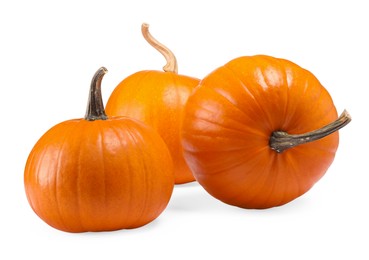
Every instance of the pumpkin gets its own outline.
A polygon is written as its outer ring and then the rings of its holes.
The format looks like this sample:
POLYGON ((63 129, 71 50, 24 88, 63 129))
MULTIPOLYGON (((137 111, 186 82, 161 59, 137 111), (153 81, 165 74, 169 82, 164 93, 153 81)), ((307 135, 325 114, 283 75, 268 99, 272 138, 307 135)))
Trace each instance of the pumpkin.
POLYGON ((312 73, 288 60, 262 55, 239 57, 218 68, 205 77, 187 101, 182 132, 182 143, 185 157, 197 181, 214 197, 228 204, 244 208, 263 209, 283 205, 304 194, 324 175, 334 158, 339 142, 338 130, 352 120, 346 110, 338 119, 335 106, 329 93, 312 73))
POLYGON ((51 128, 40 138, 31 151, 25 166, 24 179, 25 190, 30 205, 37 215, 48 224, 57 229, 69 232, 106 231, 134 228, 142 226, 157 218, 166 207, 170 199, 174 186, 173 166, 169 151, 160 136, 151 128, 136 120, 124 117, 106 117, 101 96, 101 80, 107 70, 102 67, 97 71, 92 80, 87 112, 84 118, 68 120, 60 123, 51 128))
POLYGON ((165 71, 149 70, 140 71, 129 76, 120 82, 113 91, 107 102, 106 111, 107 115, 118 116, 122 115, 138 119, 154 128, 161 136, 170 150, 174 165, 175 184, 187 183, 195 180, 183 157, 182 148, 180 138, 180 132, 183 115, 183 109, 188 97, 199 83, 199 79, 183 75, 178 74, 177 63, 175 56, 168 48, 156 40, 150 33, 148 29, 149 25, 144 23, 142 26, 142 33, 147 42, 160 52, 166 58, 167 62, 163 69, 165 71))

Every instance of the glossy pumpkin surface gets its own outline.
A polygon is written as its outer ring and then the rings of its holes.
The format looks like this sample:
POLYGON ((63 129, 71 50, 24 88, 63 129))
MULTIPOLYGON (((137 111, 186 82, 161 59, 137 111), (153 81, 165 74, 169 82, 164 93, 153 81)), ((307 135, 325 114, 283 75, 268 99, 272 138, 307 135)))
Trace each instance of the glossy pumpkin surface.
POLYGON ((287 60, 262 55, 237 58, 217 69, 204 78, 197 89, 189 98, 186 106, 182 132, 182 141, 185 157, 197 180, 211 195, 226 203, 245 208, 267 208, 285 204, 305 193, 323 176, 334 159, 339 141, 338 131, 321 139, 289 148, 289 141, 285 142, 288 149, 278 150, 270 144, 274 133, 302 134, 319 129, 337 119, 337 113, 331 97, 327 91, 312 73, 287 60))
MULTIPOLYGON (((124 117, 105 117, 102 109, 93 115, 89 112, 85 118, 65 121, 53 127, 42 136, 31 151, 25 167, 24 179, 26 194, 29 202, 36 214, 48 224, 58 229, 69 232, 106 231, 128 228, 135 228, 146 224, 157 218, 167 205, 170 199, 174 185, 173 167, 169 151, 160 136, 151 128, 138 121, 124 117)), ((99 110, 92 106, 93 111, 99 110)))
POLYGON ((174 55, 164 46, 154 40, 148 32, 148 25, 143 24, 143 33, 151 44, 158 49, 167 52, 168 65, 163 69, 166 71, 148 70, 142 71, 132 74, 119 83, 110 96, 107 102, 106 109, 107 114, 113 116, 128 116, 139 120, 151 126, 158 132, 165 142, 170 150, 174 165, 175 182, 178 184, 194 181, 194 178, 183 157, 182 148, 180 138, 180 132, 183 116, 183 110, 188 97, 199 83, 199 79, 183 75, 177 74, 177 64, 174 55))

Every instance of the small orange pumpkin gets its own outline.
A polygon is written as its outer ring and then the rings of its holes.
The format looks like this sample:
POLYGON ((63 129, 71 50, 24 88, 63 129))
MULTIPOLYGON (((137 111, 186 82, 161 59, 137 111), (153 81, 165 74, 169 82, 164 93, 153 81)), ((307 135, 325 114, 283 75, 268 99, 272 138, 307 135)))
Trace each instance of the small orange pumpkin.
POLYGON ((285 204, 305 193, 323 176, 333 160, 338 146, 339 138, 337 130, 346 125, 351 119, 346 111, 337 120, 337 112, 330 95, 312 73, 287 60, 261 55, 249 57, 239 57, 212 72, 202 80, 199 86, 189 98, 186 106, 182 132, 182 141, 185 157, 197 180, 211 195, 225 203, 245 208, 268 208, 285 204))
POLYGON ((164 71, 160 71, 150 70, 140 71, 129 76, 119 83, 112 93, 107 102, 106 111, 107 115, 117 116, 121 115, 135 118, 153 127, 160 134, 167 145, 171 153, 174 165, 175 184, 179 184, 194 181, 194 178, 183 157, 180 139, 180 132, 183 115, 183 109, 188 97, 199 83, 199 79, 177 74, 177 62, 173 53, 166 47, 153 38, 149 32, 147 24, 142 24, 142 31, 144 38, 156 49, 163 54, 167 61, 164 71))
POLYGON ((146 224, 157 218, 167 205, 170 199, 174 186, 173 166, 169 151, 159 135, 151 128, 138 121, 123 117, 106 117, 103 106, 100 87, 102 78, 107 70, 102 67, 96 73, 92 80, 89 101, 85 118, 65 121, 51 128, 40 138, 30 153, 25 167, 24 180, 25 189, 28 200, 35 213, 48 224, 57 229, 70 232, 101 231, 107 231, 128 228, 135 228, 146 224))

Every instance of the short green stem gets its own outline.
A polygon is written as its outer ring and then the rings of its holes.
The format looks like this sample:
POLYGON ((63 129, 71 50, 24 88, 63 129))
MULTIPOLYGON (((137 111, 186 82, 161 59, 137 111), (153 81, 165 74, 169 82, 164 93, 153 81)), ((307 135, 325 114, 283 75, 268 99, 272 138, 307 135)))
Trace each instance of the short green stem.
POLYGON ((285 150, 296 146, 302 144, 315 141, 335 132, 345 126, 351 121, 351 117, 345 109, 338 119, 331 123, 317 130, 312 131, 304 134, 298 134, 292 135, 287 133, 283 131, 277 131, 273 132, 270 138, 269 144, 270 148, 274 150, 279 153, 283 152, 285 150))
POLYGON ((105 120, 107 119, 107 115, 105 113, 104 105, 102 100, 101 87, 101 83, 103 76, 107 73, 107 69, 104 67, 100 67, 93 77, 91 82, 88 103, 86 113, 84 119, 89 121, 100 120, 105 120))

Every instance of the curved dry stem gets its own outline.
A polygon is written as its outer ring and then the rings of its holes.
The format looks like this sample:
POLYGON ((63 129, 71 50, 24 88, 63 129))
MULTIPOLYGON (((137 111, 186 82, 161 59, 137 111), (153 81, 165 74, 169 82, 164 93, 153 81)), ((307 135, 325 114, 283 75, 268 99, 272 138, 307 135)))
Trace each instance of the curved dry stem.
POLYGON ((277 131, 273 132, 271 138, 270 136, 269 145, 270 147, 277 152, 280 153, 289 148, 302 144, 314 141, 322 138, 337 131, 348 124, 351 120, 351 117, 348 112, 344 110, 340 117, 333 122, 317 130, 302 134, 291 135, 283 131, 277 131))
POLYGON ((178 69, 177 62, 176 58, 172 51, 158 41, 150 34, 149 30, 149 26, 147 23, 143 23, 141 27, 142 33, 147 42, 162 54, 165 58, 167 62, 167 63, 163 68, 164 71, 178 73, 178 69))
POLYGON ((92 79, 90 87, 90 91, 89 96, 86 113, 84 119, 89 121, 100 120, 106 120, 107 118, 107 114, 106 116, 105 111, 102 99, 101 88, 101 83, 103 76, 107 73, 107 69, 104 67, 102 67, 97 70, 92 79))

